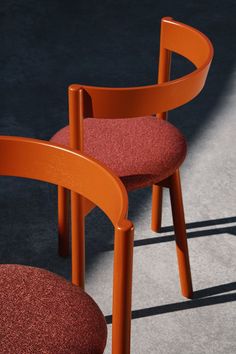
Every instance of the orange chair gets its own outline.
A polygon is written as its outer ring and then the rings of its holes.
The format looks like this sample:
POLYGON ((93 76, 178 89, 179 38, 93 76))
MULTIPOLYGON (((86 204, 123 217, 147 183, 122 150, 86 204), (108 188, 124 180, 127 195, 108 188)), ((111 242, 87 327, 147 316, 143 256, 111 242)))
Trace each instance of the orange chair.
MULTIPOLYGON (((186 151, 186 145, 183 137, 177 129, 167 122, 167 112, 180 106, 192 100, 203 88, 213 56, 213 46, 207 37, 196 29, 167 17, 162 19, 161 26, 160 50, 158 84, 148 86, 125 88, 94 87, 76 84, 69 87, 69 126, 63 128, 53 136, 52 141, 61 143, 83 151, 110 167, 123 181, 128 191, 152 185, 153 190, 152 199, 152 230, 158 232, 161 224, 162 187, 170 188, 170 193, 177 248, 177 254, 182 292, 188 298, 192 298, 192 285, 187 242, 180 179, 179 168, 185 157, 186 151), (171 52, 179 54, 191 61, 196 68, 193 72, 177 79, 170 81, 171 52)), ((66 255, 68 251, 68 232, 66 190, 59 185, 58 189, 59 231, 59 246, 61 255, 66 255)))
MULTIPOLYGON (((34 354, 40 352, 49 353, 103 353, 106 342, 107 329, 104 317, 95 302, 80 288, 71 284, 57 275, 42 269, 17 265, 0 265, 0 282, 1 334, 0 353, 30 353, 34 354)), ((26 138, 0 136, 0 175, 26 177, 59 185, 76 193, 77 201, 81 202, 83 196, 83 207, 87 213, 93 204, 99 206, 111 220, 115 229, 114 274, 113 283, 112 354, 130 354, 131 293, 132 272, 133 236, 133 225, 127 218, 128 200, 126 190, 118 178, 106 168, 94 160, 72 149, 38 140, 26 138)), ((83 239, 83 234, 78 233, 75 221, 80 210, 72 204, 72 283, 77 284, 79 275, 84 268, 84 241, 79 245, 79 238, 83 239)))

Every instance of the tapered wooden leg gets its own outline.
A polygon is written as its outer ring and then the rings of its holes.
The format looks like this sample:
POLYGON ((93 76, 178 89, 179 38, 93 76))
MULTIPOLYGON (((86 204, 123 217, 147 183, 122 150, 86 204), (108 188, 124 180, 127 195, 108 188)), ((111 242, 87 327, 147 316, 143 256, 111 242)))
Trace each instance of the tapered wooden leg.
POLYGON ((159 232, 161 227, 162 211, 162 201, 163 191, 162 187, 155 184, 152 187, 152 216, 151 229, 155 232, 159 232))
POLYGON ((59 186, 58 187, 58 247, 59 255, 63 257, 64 257, 68 256, 69 250, 69 191, 63 187, 59 186))
POLYGON ((126 231, 118 228, 115 233, 114 265, 113 292, 113 304, 112 327, 112 354, 130 354, 130 343, 131 321, 131 304, 132 282, 133 245, 133 241, 134 233, 132 227, 130 230, 126 231))
POLYGON ((179 169, 170 177, 170 194, 174 226, 176 239, 177 256, 179 269, 179 273, 182 292, 183 296, 188 298, 192 298, 193 293, 192 286, 191 274, 188 249, 187 240, 185 221, 183 205, 179 169))
POLYGON ((71 244, 72 266, 72 283, 79 286, 84 290, 85 276, 85 244, 84 225, 83 204, 83 200, 81 196, 74 192, 71 192, 71 244))

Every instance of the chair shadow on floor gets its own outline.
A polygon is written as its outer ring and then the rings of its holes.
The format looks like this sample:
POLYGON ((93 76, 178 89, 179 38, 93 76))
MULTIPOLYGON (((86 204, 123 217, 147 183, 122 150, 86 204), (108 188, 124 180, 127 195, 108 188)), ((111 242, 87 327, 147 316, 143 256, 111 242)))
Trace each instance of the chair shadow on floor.
MULTIPOLYGON (((208 236, 215 235, 219 235, 225 233, 233 235, 236 235, 236 225, 232 226, 226 226, 217 228, 207 229, 195 231, 187 231, 190 229, 212 226, 223 225, 232 223, 236 223, 236 217, 229 217, 227 218, 216 219, 197 222, 189 223, 186 224, 188 239, 208 236)), ((169 235, 156 237, 155 237, 138 240, 135 241, 134 244, 135 247, 152 244, 174 241, 174 233, 169 235)), ((173 226, 161 227, 160 233, 174 232, 173 226)))
MULTIPOLYGON (((201 307, 236 301, 236 292, 227 294, 222 294, 236 290, 236 282, 231 282, 195 291, 192 300, 151 307, 132 311, 132 319, 135 319, 159 315, 167 313, 181 311, 201 307)), ((202 237, 227 233, 227 234, 236 235, 236 226, 226 226, 214 228, 188 232, 188 238, 202 237)), ((225 218, 195 222, 186 224, 187 230, 196 228, 229 224, 236 223, 236 216, 225 218)), ((152 244, 173 241, 175 236, 172 234, 170 235, 138 240, 135 241, 135 247, 152 244)), ((173 231, 173 227, 168 226, 161 229, 161 233, 173 231)), ((106 317, 107 323, 111 323, 112 319, 110 315, 106 317)))
MULTIPOLYGON (((236 217, 229 217, 227 218, 215 219, 197 222, 189 223, 186 224, 188 239, 209 236, 218 235, 226 233, 236 236, 236 225, 232 226, 227 226, 201 230, 195 231, 187 231, 190 229, 205 227, 210 226, 224 225, 225 224, 236 223, 236 217)), ((155 244, 174 241, 174 235, 174 231, 173 226, 169 226, 165 227, 161 227, 160 234, 169 232, 173 232, 169 235, 166 235, 141 239, 135 240, 134 243, 134 247, 138 247, 146 245, 155 244)), ((114 247, 111 245, 107 245, 106 251, 111 251, 114 247)))
MULTIPOLYGON (((167 313, 181 311, 195 308, 202 307, 236 301, 236 293, 225 294, 209 297, 212 293, 217 294, 229 291, 236 290, 236 282, 225 284, 204 289, 194 292, 194 299, 190 301, 179 302, 158 306, 142 309, 132 311, 132 319, 135 319, 147 317, 159 315, 167 313)), ((106 316, 106 320, 109 325, 112 321, 110 314, 109 316, 106 316)))

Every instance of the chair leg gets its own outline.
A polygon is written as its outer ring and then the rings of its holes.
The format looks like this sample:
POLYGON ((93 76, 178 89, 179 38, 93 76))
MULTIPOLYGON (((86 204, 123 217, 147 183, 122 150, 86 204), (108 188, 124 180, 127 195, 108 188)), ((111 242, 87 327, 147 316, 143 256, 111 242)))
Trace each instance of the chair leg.
POLYGON ((174 174, 170 178, 170 194, 172 210, 173 220, 175 232, 176 242, 177 255, 179 270, 180 282, 183 296, 188 298, 192 298, 193 293, 192 286, 191 274, 188 249, 185 221, 183 204, 179 170, 176 170, 174 174))
POLYGON ((63 187, 59 186, 58 187, 58 247, 59 255, 63 257, 67 257, 69 252, 69 191, 63 187))
POLYGON ((72 283, 84 289, 85 279, 85 244, 84 225, 83 202, 83 197, 74 192, 71 192, 71 245, 72 279, 72 283))
POLYGON ((155 184, 152 187, 152 216, 151 229, 155 232, 159 232, 161 227, 162 211, 162 199, 163 191, 162 187, 155 184))
POLYGON ((130 230, 126 231, 118 228, 115 233, 114 262, 113 292, 113 300, 112 323, 112 354, 130 354, 130 343, 131 321, 131 307, 132 285, 132 275, 133 253, 133 247, 134 231, 132 227, 130 230))

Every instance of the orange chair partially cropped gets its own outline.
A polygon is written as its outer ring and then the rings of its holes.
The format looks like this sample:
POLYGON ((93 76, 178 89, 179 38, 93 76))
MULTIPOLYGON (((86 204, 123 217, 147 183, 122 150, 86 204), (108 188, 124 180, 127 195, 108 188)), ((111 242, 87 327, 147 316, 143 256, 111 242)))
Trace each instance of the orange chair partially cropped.
MULTIPOLYGON (((183 295, 192 298, 192 285, 181 188, 179 170, 186 154, 186 145, 185 140, 181 133, 167 121, 167 112, 188 102, 198 95, 204 86, 213 56, 213 46, 207 37, 196 29, 167 17, 162 19, 161 24, 160 50, 158 84, 139 87, 122 88, 96 87, 77 84, 69 86, 69 126, 63 128, 53 136, 52 141, 61 143, 83 151, 110 167, 123 181, 128 191, 152 185, 152 230, 158 232, 161 226, 162 186, 169 188, 172 208, 173 219, 176 238, 177 254, 181 286, 183 295), (192 73, 170 81, 171 55, 172 51, 188 59, 196 68, 192 73)), ((66 190, 59 185, 58 189, 59 233, 59 245, 61 254, 66 255, 68 251, 68 232, 66 190)), ((78 218, 78 224, 83 223, 78 218)))
MULTIPOLYGON (((96 205, 100 207, 113 223, 115 231, 114 242, 113 308, 112 315, 112 354, 130 354, 131 300, 133 240, 133 225, 127 218, 128 200, 126 190, 118 178, 108 169, 101 164, 73 149, 35 139, 4 136, 0 136, 0 176, 15 176, 40 180, 58 185, 74 192, 79 202, 76 206, 72 203, 72 283, 77 284, 84 268, 84 243, 79 242, 79 238, 83 239, 83 234, 78 233, 77 224, 77 213, 81 214, 80 205, 83 195, 83 211, 87 212, 92 206, 96 205)), ((106 323, 103 315, 96 303, 81 289, 55 274, 42 269, 26 266, 7 264, 0 264, 0 306, 1 310, 0 353, 34 354, 39 353, 59 353, 70 354, 95 353, 99 354, 103 353, 106 343, 107 331, 106 323)))

